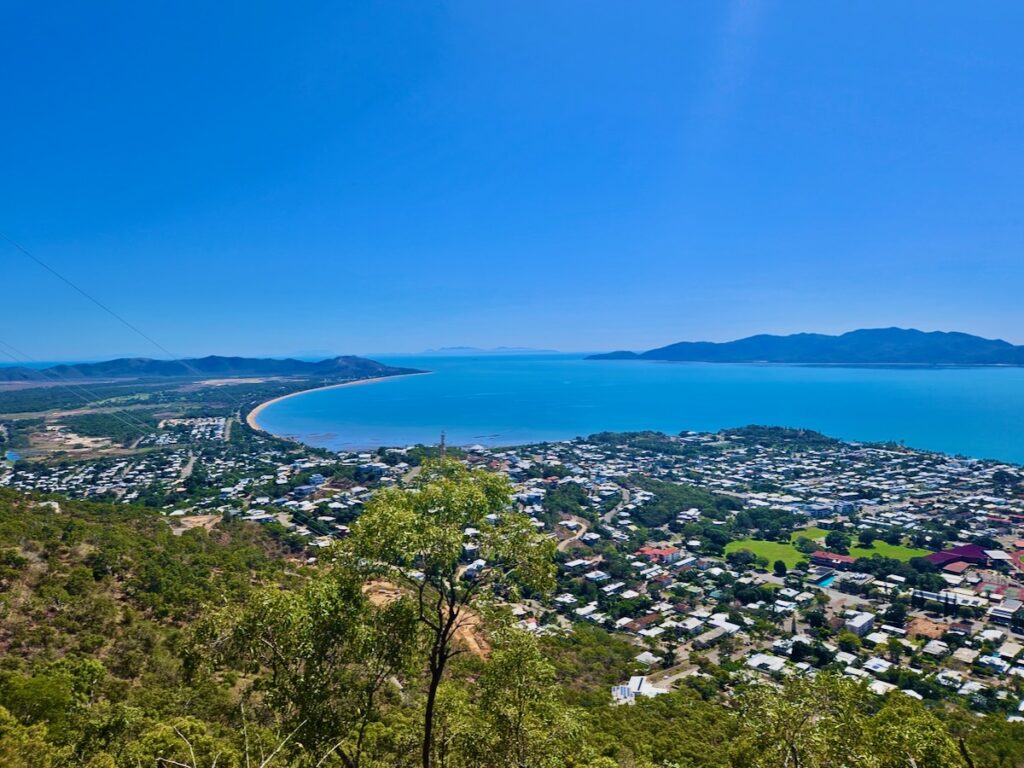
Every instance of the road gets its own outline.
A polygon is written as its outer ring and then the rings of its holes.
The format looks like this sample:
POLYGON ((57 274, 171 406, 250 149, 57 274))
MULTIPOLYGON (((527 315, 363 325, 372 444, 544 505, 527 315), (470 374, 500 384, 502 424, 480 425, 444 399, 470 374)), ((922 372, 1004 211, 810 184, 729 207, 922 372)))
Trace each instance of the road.
POLYGON ((614 517, 622 509, 630 502, 630 495, 628 490, 624 488, 621 489, 622 498, 618 504, 602 516, 602 521, 606 524, 610 524, 614 517))
MULTIPOLYGON (((573 536, 558 542, 557 547, 557 551, 564 551, 574 542, 580 539, 589 529, 589 523, 584 518, 569 514, 567 518, 580 524, 573 536)), ((565 522, 564 518, 561 522, 565 522)))
MULTIPOLYGON (((651 682, 663 687, 672 687, 681 679, 696 673, 699 667, 688 659, 692 646, 688 642, 678 647, 676 659, 678 663, 668 668, 653 672, 649 675, 651 682)), ((736 658, 754 652, 768 651, 774 642, 774 638, 765 638, 757 639, 747 636, 735 636, 736 645, 731 657, 736 658)), ((715 666, 720 664, 720 648, 716 646, 706 652, 703 656, 715 666)))
POLYGON ((187 479, 192 473, 196 459, 195 455, 190 452, 188 461, 183 468, 178 481, 180 483, 187 479))

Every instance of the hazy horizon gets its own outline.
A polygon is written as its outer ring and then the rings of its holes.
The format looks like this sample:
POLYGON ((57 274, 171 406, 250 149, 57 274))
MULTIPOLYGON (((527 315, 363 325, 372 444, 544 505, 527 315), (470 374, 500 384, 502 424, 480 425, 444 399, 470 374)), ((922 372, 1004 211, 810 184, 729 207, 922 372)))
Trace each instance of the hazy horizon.
MULTIPOLYGON (((258 353, 247 355, 242 355, 229 351, 212 352, 201 354, 182 354, 180 358, 193 358, 210 356, 318 360, 337 356, 354 355, 364 357, 433 357, 487 355, 586 355, 605 352, 620 351, 609 349, 562 349, 515 346, 485 348, 461 345, 448 345, 417 350, 357 350, 353 351, 321 350, 306 350, 258 353)), ((131 352, 116 352, 101 356, 89 355, 61 359, 41 360, 37 358, 17 362, 12 355, 0 359, 0 367, 13 367, 21 365, 28 367, 40 367, 47 365, 100 362, 114 359, 131 358, 145 358, 166 359, 167 355, 160 355, 158 349, 156 353, 139 351, 131 352)), ((927 332, 949 332, 955 329, 906 329, 927 332)), ((655 347, 635 346, 628 351, 642 352, 655 347)), ((677 339, 676 342, 710 341, 706 339, 677 339)), ((800 333, 815 334, 819 332, 809 331, 800 333)), ((866 329, 847 329, 851 331, 866 329)))
MULTIPOLYGON (((414 351, 446 346, 520 346, 589 351, 652 348, 682 340, 724 341, 760 333, 821 332, 892 326, 955 330, 1024 344, 1022 140, 1024 59, 1014 33, 1024 8, 1005 2, 964 10, 955 3, 795 7, 743 1, 703 6, 600 4, 436 5, 406 2, 384 8, 316 4, 303 14, 271 4, 70 6, 48 15, 29 3, 6 4, 0 18, 12 34, 0 57, 13 76, 0 87, 11 119, 0 124, 6 183, 0 185, 0 231, 176 356, 294 354, 294 350, 414 351)), ((36 361, 165 354, 6 242, 0 242, 7 322, 0 339, 36 361)))

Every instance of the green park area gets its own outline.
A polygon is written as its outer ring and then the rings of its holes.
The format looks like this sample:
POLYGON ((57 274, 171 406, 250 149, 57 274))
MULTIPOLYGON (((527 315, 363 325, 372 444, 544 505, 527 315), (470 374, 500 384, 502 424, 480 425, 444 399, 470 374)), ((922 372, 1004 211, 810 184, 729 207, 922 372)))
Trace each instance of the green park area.
MULTIPOLYGON (((742 550, 748 550, 756 556, 766 558, 770 564, 778 560, 784 561, 789 569, 807 557, 794 546, 797 539, 802 537, 814 540, 824 549, 824 540, 828 533, 825 529, 813 527, 793 532, 789 543, 754 539, 735 540, 726 545, 725 550, 726 554, 742 550)), ((849 554, 854 557, 869 557, 876 555, 906 562, 913 558, 928 555, 929 550, 899 545, 893 545, 879 539, 874 540, 871 547, 858 547, 854 537, 854 545, 850 547, 849 554)))

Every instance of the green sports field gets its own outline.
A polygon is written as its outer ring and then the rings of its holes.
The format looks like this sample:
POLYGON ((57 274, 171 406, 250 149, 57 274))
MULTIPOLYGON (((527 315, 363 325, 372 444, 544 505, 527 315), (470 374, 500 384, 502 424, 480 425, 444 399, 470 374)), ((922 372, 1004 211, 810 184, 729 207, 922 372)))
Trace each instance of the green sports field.
MULTIPOLYGON (((754 539, 744 539, 731 542, 724 548, 727 554, 732 552, 747 549, 757 556, 767 558, 770 564, 778 560, 785 562, 788 568, 792 568, 799 562, 807 558, 791 544, 754 539)), ((876 555, 895 559, 905 562, 915 557, 925 556, 931 552, 927 550, 900 545, 892 545, 876 538, 871 548, 852 546, 849 553, 854 557, 869 557, 876 555)), ((816 527, 795 531, 790 538, 792 543, 802 536, 819 542, 824 549, 824 539, 828 531, 816 527)))
POLYGON ((725 550, 727 554, 735 551, 748 550, 757 556, 766 558, 771 566, 776 560, 781 560, 786 563, 787 568, 792 568, 799 562, 807 557, 801 553, 791 544, 753 539, 744 539, 730 542, 726 545, 725 550))

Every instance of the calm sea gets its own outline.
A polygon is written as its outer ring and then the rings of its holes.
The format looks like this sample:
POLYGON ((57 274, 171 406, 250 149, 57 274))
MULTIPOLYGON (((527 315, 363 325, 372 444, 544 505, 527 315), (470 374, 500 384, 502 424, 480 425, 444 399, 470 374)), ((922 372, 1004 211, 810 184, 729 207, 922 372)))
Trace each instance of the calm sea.
POLYGON ((422 357, 377 358, 389 363, 428 370, 433 374, 308 393, 271 405, 258 418, 267 431, 331 449, 355 449, 437 442, 443 429, 450 444, 505 445, 572 438, 606 430, 710 431, 753 423, 809 428, 854 441, 903 441, 911 447, 1024 463, 1024 368, 901 369, 837 368, 583 360, 582 356, 539 355, 535 356, 422 357))

